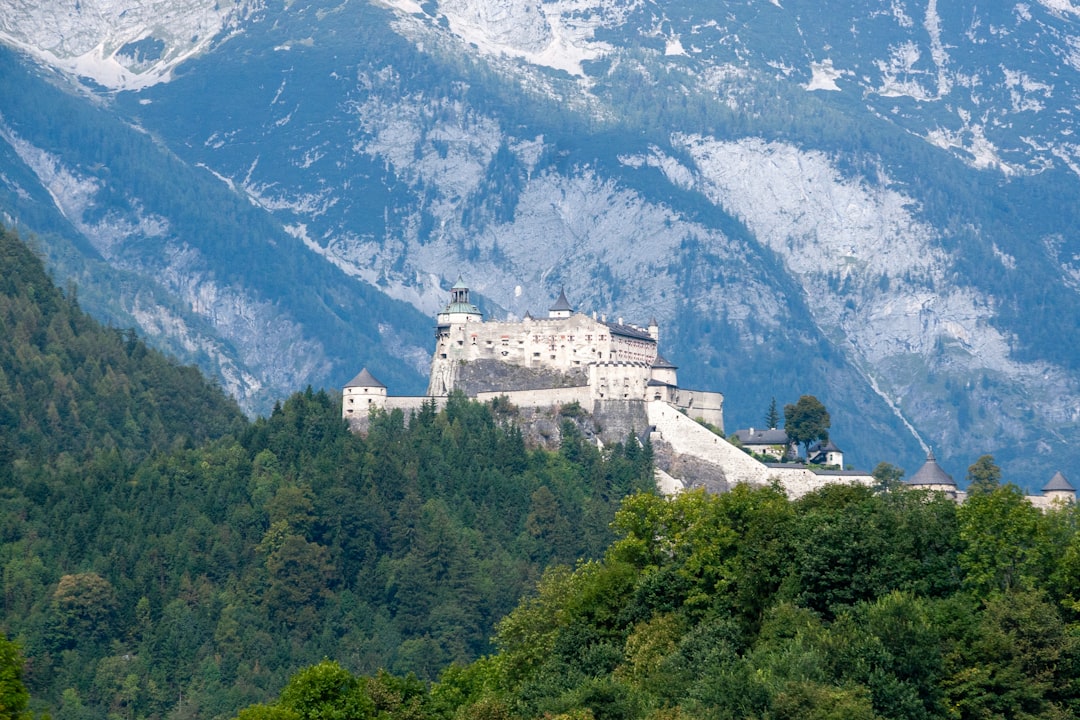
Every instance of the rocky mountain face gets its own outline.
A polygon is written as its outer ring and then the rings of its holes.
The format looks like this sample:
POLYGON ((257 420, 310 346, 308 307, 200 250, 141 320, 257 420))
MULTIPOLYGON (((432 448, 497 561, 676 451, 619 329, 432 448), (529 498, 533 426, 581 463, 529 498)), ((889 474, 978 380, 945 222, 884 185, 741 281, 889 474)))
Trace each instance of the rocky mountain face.
POLYGON ((0 204, 6 220, 34 232, 57 274, 76 282, 82 303, 212 371, 253 412, 304 383, 337 386, 366 364, 397 393, 422 391, 431 342, 430 318, 460 274, 494 314, 543 313, 562 286, 577 308, 661 323, 661 345, 685 384, 726 392, 728 428, 760 425, 769 403, 816 393, 833 412, 835 440, 858 465, 888 460, 914 471, 929 446, 957 479, 979 454, 994 453, 1012 480, 1034 487, 1080 458, 1070 441, 1080 422, 1080 242, 1077 237, 1080 149, 1075 133, 1080 45, 1079 9, 1066 0, 993 5, 886 2, 651 2, 627 0, 389 0, 385 2, 145 3, 82 0, 74 6, 22 3, 0 20, 0 39, 17 51, 0 56, 5 103, 0 115, 0 204))

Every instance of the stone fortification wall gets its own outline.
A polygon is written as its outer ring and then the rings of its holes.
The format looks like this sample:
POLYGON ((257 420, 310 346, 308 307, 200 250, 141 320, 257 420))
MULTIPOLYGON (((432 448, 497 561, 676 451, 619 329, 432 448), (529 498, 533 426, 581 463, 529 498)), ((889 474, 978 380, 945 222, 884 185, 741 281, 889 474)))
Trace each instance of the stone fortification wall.
MULTIPOLYGON (((407 422, 411 413, 419 411, 424 403, 434 402, 436 411, 442 410, 446 403, 446 397, 412 396, 389 396, 377 407, 391 413, 394 410, 401 410, 404 414, 407 422)), ((366 433, 370 425, 370 408, 366 408, 366 412, 346 415, 350 429, 355 432, 366 433)))
POLYGON ((649 401, 647 405, 648 421, 654 428, 654 443, 659 440, 669 445, 674 455, 695 458, 719 469, 719 475, 727 485, 742 482, 757 484, 769 483, 770 469, 667 403, 660 401, 649 401))
POLYGON ((600 437, 605 443, 620 442, 625 442, 632 430, 640 440, 648 434, 650 424, 644 402, 640 400, 597 400, 592 403, 592 413, 599 428, 598 432, 600 437))
POLYGON ((648 404, 648 419, 654 427, 654 443, 662 442, 670 446, 670 458, 665 458, 668 465, 665 471, 677 478, 682 478, 689 485, 702 485, 711 491, 722 491, 737 483, 761 485, 777 480, 790 498, 795 499, 829 484, 844 483, 874 484, 874 479, 870 475, 854 473, 826 473, 818 474, 799 466, 779 468, 765 465, 729 443, 667 403, 651 400, 648 404), (707 477, 710 472, 718 472, 721 480, 707 477))
POLYGON ((678 408, 685 411, 693 420, 699 418, 712 425, 724 432, 723 411, 724 397, 722 393, 701 391, 678 388, 672 393, 672 403, 678 408))
POLYGON ((589 383, 593 389, 595 399, 640 400, 647 398, 647 385, 651 376, 651 365, 641 362, 605 361, 588 366, 589 383))
POLYGON ((826 472, 816 473, 805 468, 795 466, 787 468, 771 467, 771 471, 781 483, 789 498, 796 499, 827 485, 846 484, 858 484, 870 486, 875 484, 876 480, 870 474, 850 472, 826 472))
POLYGON ((588 409, 591 399, 591 392, 589 387, 585 385, 573 387, 561 387, 530 390, 500 391, 481 392, 476 394, 476 400, 483 402, 488 402, 498 397, 505 396, 513 405, 526 408, 536 408, 562 406, 577 402, 584 409, 588 409))
POLYGON ((578 387, 588 385, 588 375, 586 367, 563 370, 547 367, 526 367, 509 364, 493 359, 480 359, 464 363, 454 362, 449 370, 453 376, 451 387, 460 390, 471 397, 492 393, 501 394, 513 392, 578 387))

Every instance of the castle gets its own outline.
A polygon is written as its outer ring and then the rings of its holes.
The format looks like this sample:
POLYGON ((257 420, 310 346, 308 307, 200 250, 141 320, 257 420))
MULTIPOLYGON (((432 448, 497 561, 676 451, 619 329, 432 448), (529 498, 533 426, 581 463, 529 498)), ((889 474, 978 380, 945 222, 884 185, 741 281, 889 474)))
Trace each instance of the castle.
MULTIPOLYGON (((562 290, 544 318, 489 321, 469 298, 469 288, 460 280, 451 288, 449 302, 436 316, 435 345, 427 391, 424 396, 394 396, 365 368, 343 388, 342 414, 353 429, 364 430, 373 409, 417 412, 425 402, 441 407, 455 389, 481 402, 505 397, 516 407, 542 410, 577 404, 595 418, 602 441, 624 441, 631 432, 650 437, 655 451, 657 482, 663 492, 675 492, 688 486, 702 486, 714 492, 726 491, 735 483, 765 484, 778 482, 793 499, 833 482, 875 484, 875 478, 863 471, 823 469, 788 463, 760 462, 713 431, 723 432, 723 394, 680 388, 676 368, 659 353, 660 328, 654 319, 645 327, 575 311, 562 290)), ((791 447, 783 430, 758 431, 751 429, 736 432, 745 446, 767 455, 786 455, 791 447)), ((961 501, 956 485, 929 455, 927 462, 906 484, 941 491, 961 501)), ((1056 476, 1040 495, 1028 498, 1038 507, 1048 507, 1058 501, 1072 501, 1076 493, 1063 477, 1056 476)), ((819 447, 820 461, 842 468, 840 449, 829 443, 819 447)))
POLYGON ((631 432, 650 436, 655 451, 658 486, 667 493, 690 486, 701 486, 720 493, 736 483, 765 484, 778 481, 793 498, 832 482, 872 483, 874 479, 864 472, 811 470, 801 466, 764 465, 718 435, 724 430, 722 393, 685 389, 678 385, 677 368, 659 353, 660 325, 653 319, 644 327, 605 317, 575 311, 562 290, 544 318, 525 317, 520 320, 487 320, 469 297, 469 287, 460 280, 451 288, 449 302, 436 316, 436 344, 425 396, 394 396, 365 368, 343 388, 343 416, 355 430, 364 430, 372 410, 414 412, 427 402, 441 408, 450 392, 457 390, 481 402, 503 397, 516 407, 543 410, 575 404, 592 413, 601 441, 624 441, 631 432))
MULTIPOLYGON (((386 388, 365 369, 343 389, 343 415, 348 421, 362 423, 372 408, 414 410, 423 402, 445 398, 452 390, 460 390, 470 397, 485 401, 503 395, 519 407, 541 408, 577 402, 584 408, 607 416, 627 403, 662 402, 718 428, 723 428, 723 394, 679 388, 676 367, 658 354, 659 327, 654 319, 645 327, 574 311, 562 290, 545 318, 498 321, 485 320, 479 308, 470 301, 469 289, 460 279, 451 289, 450 301, 436 316, 436 343, 426 396, 418 397, 388 396, 386 388)), ((643 412, 636 431, 644 432, 646 423, 643 412)))

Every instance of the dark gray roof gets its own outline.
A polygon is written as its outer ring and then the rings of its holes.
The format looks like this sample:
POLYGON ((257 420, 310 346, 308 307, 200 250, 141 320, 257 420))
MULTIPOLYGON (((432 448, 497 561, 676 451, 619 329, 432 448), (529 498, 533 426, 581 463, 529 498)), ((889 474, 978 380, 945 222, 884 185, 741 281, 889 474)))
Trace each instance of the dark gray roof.
POLYGON ((377 379, 365 368, 344 387, 367 387, 386 388, 386 386, 377 379))
POLYGON ((652 387, 677 387, 677 386, 664 382, 653 379, 651 379, 647 382, 647 386, 652 387))
POLYGON ((1073 487, 1062 473, 1058 470, 1054 475, 1042 489, 1044 493, 1051 491, 1066 491, 1075 492, 1075 488, 1073 487))
POLYGON ((658 354, 652 365, 653 368, 677 369, 677 366, 671 363, 662 356, 658 354))
POLYGON ((907 480, 907 484, 912 486, 950 485, 956 486, 955 482, 937 463, 933 451, 928 453, 927 459, 923 466, 907 480))
POLYGON ((560 293, 554 305, 549 310, 553 312, 556 311, 566 311, 573 312, 573 309, 566 298, 564 290, 560 288, 560 293))
POLYGON ((651 341, 655 341, 647 331, 627 325, 611 322, 604 322, 603 324, 608 327, 611 332, 626 337, 651 341))
POLYGON ((837 452, 842 452, 833 442, 830 438, 824 445, 820 442, 814 444, 808 451, 812 453, 837 452))
POLYGON ((742 444, 761 445, 785 445, 789 443, 788 437, 783 429, 772 428, 770 429, 753 429, 740 429, 735 432, 735 436, 742 444))

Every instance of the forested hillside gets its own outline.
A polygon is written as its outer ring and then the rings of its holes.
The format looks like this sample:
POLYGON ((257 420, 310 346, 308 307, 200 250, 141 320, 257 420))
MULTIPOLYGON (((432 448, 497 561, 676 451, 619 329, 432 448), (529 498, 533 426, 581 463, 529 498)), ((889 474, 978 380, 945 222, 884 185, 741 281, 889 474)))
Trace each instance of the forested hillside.
POLYGON ((1061 507, 1044 515, 1027 503, 1015 485, 976 484, 965 505, 922 491, 833 485, 792 503, 776 489, 740 486, 726 495, 685 494, 673 500, 641 495, 626 500, 613 523, 619 537, 601 561, 547 573, 536 597, 524 601, 498 626, 497 652, 465 667, 449 667, 433 687, 385 674, 365 678, 348 672, 349 662, 326 661, 293 676, 276 703, 242 710, 240 720, 307 720, 317 718, 405 718, 609 720, 703 718, 813 719, 1076 718, 1080 712, 1080 543, 1075 507, 1061 507))
POLYGON ((347 432, 337 399, 309 389, 276 406, 271 416, 249 424, 231 401, 193 370, 175 366, 131 334, 99 327, 51 285, 36 258, 12 234, 4 234, 1 356, 3 360, 2 487, 0 495, 3 631, 22 645, 32 705, 66 719, 220 717, 273 695, 296 669, 326 657, 339 658, 357 671, 372 673, 382 667, 431 679, 450 661, 467 662, 488 651, 493 628, 550 564, 598 556, 612 538, 608 525, 621 498, 651 486, 651 450, 633 441, 601 454, 565 421, 561 452, 527 449, 516 427, 497 421, 491 408, 456 397, 441 413, 428 406, 408 423, 400 413, 377 417, 366 439, 347 432))
POLYGON ((163 450, 188 443, 200 443, 241 427, 243 419, 237 404, 193 368, 179 366, 137 340, 133 332, 104 328, 79 309, 73 288, 66 297, 54 285, 39 260, 14 233, 0 227, 0 429, 0 469, 8 479, 14 462, 24 463, 22 470, 57 460, 80 462, 112 452, 127 462, 137 461, 154 449, 163 450))

